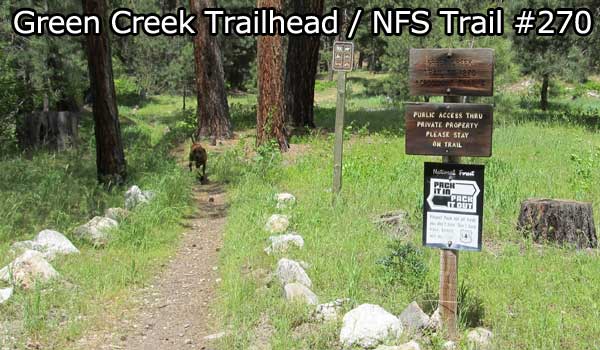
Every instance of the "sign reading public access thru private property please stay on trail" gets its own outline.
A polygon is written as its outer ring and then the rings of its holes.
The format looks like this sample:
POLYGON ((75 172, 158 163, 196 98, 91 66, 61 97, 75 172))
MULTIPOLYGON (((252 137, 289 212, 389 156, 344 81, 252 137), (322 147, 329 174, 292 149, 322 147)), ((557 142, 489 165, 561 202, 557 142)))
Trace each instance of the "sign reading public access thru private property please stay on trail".
POLYGON ((494 83, 494 51, 490 49, 410 49, 409 65, 410 93, 414 96, 492 96, 494 83))
POLYGON ((430 247, 457 250, 481 251, 482 246, 483 206, 484 184, 484 166, 478 165, 439 163, 425 163, 423 234, 423 245, 430 247))
POLYGON ((350 72, 353 68, 354 62, 354 44, 351 42, 346 42, 340 41, 334 43, 333 48, 333 63, 332 67, 334 71, 350 72))
POLYGON ((445 103, 441 104, 427 103, 412 103, 406 104, 405 121, 405 132, 406 154, 413 155, 490 157, 492 153, 493 109, 492 105, 476 104, 465 104, 445 103))

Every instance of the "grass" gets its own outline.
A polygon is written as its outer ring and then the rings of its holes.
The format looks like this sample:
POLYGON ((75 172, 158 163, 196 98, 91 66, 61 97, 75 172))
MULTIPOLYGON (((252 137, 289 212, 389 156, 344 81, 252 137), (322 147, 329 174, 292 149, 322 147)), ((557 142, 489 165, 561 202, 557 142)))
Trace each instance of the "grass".
MULTIPOLYGON (((305 249, 290 252, 287 257, 308 262, 315 292, 323 302, 346 297, 353 299, 352 307, 366 302, 378 304, 398 315, 411 300, 436 301, 439 259, 437 250, 421 249, 428 272, 421 290, 391 283, 379 261, 388 255, 390 240, 371 223, 372 216, 395 209, 405 209, 415 232, 406 239, 420 246, 423 162, 436 158, 405 156, 401 107, 369 111, 365 106, 378 104, 366 96, 349 97, 347 142, 345 146, 343 194, 336 205, 331 206, 332 136, 315 135, 298 138, 294 141, 309 144, 311 151, 292 163, 286 162, 262 168, 259 163, 241 163, 239 151, 224 155, 222 169, 238 169, 233 172, 222 172, 221 176, 231 181, 231 207, 221 259, 223 278, 220 308, 224 325, 232 326, 237 332, 222 341, 221 346, 228 349, 248 348, 259 320, 266 315, 275 329, 271 342, 273 349, 338 349, 339 324, 321 326, 309 323, 310 308, 286 305, 277 282, 266 288, 250 271, 272 271, 281 256, 268 256, 263 253, 269 234, 262 230, 268 216, 277 212, 273 198, 276 192, 289 191, 298 197, 298 205, 285 213, 292 216, 292 230, 304 235, 305 249)), ((600 347, 596 334, 600 329, 597 297, 600 293, 600 262, 596 251, 574 251, 551 246, 539 246, 522 237, 515 229, 521 200, 534 197, 575 199, 594 202, 600 195, 598 166, 600 162, 600 137, 596 130, 576 119, 577 111, 586 108, 598 119, 600 101, 586 99, 553 101, 566 105, 563 110, 568 120, 535 119, 544 112, 532 107, 508 108, 507 104, 520 98, 509 95, 497 98, 494 155, 491 159, 464 159, 465 162, 486 164, 486 176, 483 253, 462 253, 459 276, 471 298, 482 301, 482 325, 494 330, 496 349, 594 349, 600 347)), ((317 124, 330 127, 335 109, 319 106, 317 124)), ((440 339, 434 339, 431 349, 437 349, 440 339)), ((597 218, 600 210, 597 205, 593 211, 597 218)))
POLYGON ((96 184, 94 145, 89 114, 84 119, 81 132, 84 144, 75 150, 59 154, 40 151, 28 156, 17 156, 0 161, 0 195, 4 198, 0 203, 0 264, 4 265, 13 258, 8 249, 13 242, 30 238, 45 228, 58 230, 71 238, 81 251, 81 255, 57 258, 52 264, 61 275, 60 279, 49 284, 37 286, 33 291, 17 291, 9 302, 0 306, 0 326, 3 332, 10 328, 0 339, 0 347, 25 348, 26 343, 38 344, 45 349, 63 349, 68 347, 89 329, 101 325, 106 319, 118 314, 130 291, 144 285, 173 251, 182 231, 180 224, 183 216, 190 211, 190 188, 194 178, 184 171, 169 151, 187 132, 174 97, 160 97, 135 112, 131 108, 121 107, 123 139, 125 143, 130 185, 136 184, 144 189, 156 191, 156 197, 150 204, 139 207, 113 232, 114 239, 106 249, 98 250, 83 242, 73 239, 72 231, 95 215, 103 215, 104 209, 111 207, 123 207, 125 187, 108 190, 96 184))
MULTIPOLYGON (((267 218, 276 211, 273 194, 288 190, 299 198, 296 207, 281 211, 292 216, 292 228, 305 238, 305 249, 292 251, 285 256, 310 263, 308 271, 321 302, 348 297, 353 301, 345 309, 367 302, 378 304, 398 315, 411 300, 418 300, 429 309, 435 307, 439 269, 438 251, 420 248, 423 162, 435 158, 404 155, 403 106, 382 96, 369 96, 364 83, 386 77, 355 71, 349 74, 343 192, 336 205, 331 205, 332 134, 315 132, 292 140, 294 144, 309 150, 292 161, 268 146, 249 153, 254 144, 252 138, 243 137, 235 147, 211 157, 211 180, 228 183, 230 207, 219 271, 223 274, 217 307, 222 325, 236 330, 219 344, 224 349, 246 349, 254 340, 257 326, 267 320, 275 331, 268 340, 274 349, 336 349, 340 323, 321 325, 309 322, 310 309, 284 303, 277 282, 265 287, 257 276, 271 272, 280 257, 263 254, 268 234, 262 230, 267 218), (395 209, 407 210, 414 233, 405 240, 417 248, 413 258, 420 273, 393 279, 393 270, 380 264, 397 244, 371 223, 373 216, 395 209)), ((577 251, 533 244, 515 230, 520 201, 534 196, 592 201, 599 197, 600 136, 597 131, 600 101, 589 97, 560 96, 552 100, 552 110, 545 112, 538 109, 534 97, 504 93, 482 102, 495 104, 494 156, 489 159, 463 159, 467 162, 486 164, 484 252, 461 254, 459 278, 464 284, 465 303, 483 307, 477 321, 494 332, 496 349, 598 349, 600 265, 596 251, 577 251)), ((194 120, 195 100, 188 100, 189 111, 181 112, 181 96, 155 96, 139 108, 120 107, 131 183, 158 192, 156 200, 138 210, 114 232, 115 240, 105 250, 96 250, 82 242, 74 241, 83 253, 52 262, 63 278, 29 292, 18 291, 10 302, 0 307, 0 325, 12 325, 10 344, 22 347, 30 339, 48 349, 65 349, 86 332, 116 314, 128 303, 129 292, 145 284, 163 260, 173 252, 181 230, 178 224, 190 206, 188 192, 193 180, 170 153, 172 146, 186 137, 194 120)), ((0 195, 7 200, 0 201, 0 265, 10 261, 9 246, 14 241, 32 238, 40 229, 53 228, 70 235, 75 227, 110 207, 123 205, 123 188, 108 192, 96 185, 90 122, 87 118, 82 129, 85 142, 78 150, 56 155, 39 152, 31 156, 4 157, 0 162, 0 195)), ((336 82, 320 81, 317 85, 316 123, 327 130, 334 128, 336 82)), ((230 97, 232 118, 237 130, 253 128, 256 96, 248 94, 230 97)), ((434 338, 426 349, 438 349, 442 338, 434 338)))

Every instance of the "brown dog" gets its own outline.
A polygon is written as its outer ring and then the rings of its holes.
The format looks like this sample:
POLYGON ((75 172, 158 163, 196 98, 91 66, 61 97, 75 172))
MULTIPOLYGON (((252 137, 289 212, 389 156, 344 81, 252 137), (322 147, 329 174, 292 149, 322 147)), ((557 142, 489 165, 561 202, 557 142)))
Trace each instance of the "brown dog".
POLYGON ((202 175, 200 179, 203 183, 206 179, 207 151, 203 148, 199 142, 198 143, 193 135, 191 139, 192 143, 190 150, 189 159, 189 166, 190 172, 193 171, 193 166, 194 162, 197 170, 202 166, 202 175))

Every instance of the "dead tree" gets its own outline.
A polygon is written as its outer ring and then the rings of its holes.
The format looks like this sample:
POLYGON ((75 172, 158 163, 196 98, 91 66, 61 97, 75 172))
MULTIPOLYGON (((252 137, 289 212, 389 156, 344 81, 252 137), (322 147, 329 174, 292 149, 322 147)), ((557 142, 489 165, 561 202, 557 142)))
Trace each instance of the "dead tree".
POLYGON ((592 205, 590 203, 544 199, 532 199, 522 202, 520 214, 518 221, 518 227, 527 237, 530 233, 534 241, 539 242, 551 241, 563 245, 575 245, 578 249, 587 248, 593 248, 597 247, 597 240, 593 217, 592 205))
POLYGON ((37 112, 28 114, 19 118, 18 133, 18 137, 19 143, 22 148, 27 150, 42 147, 57 151, 63 151, 71 147, 76 146, 78 139, 78 127, 80 115, 76 112, 62 111, 58 112, 37 112))
POLYGON ((210 137, 214 139, 228 139, 233 137, 224 79, 224 72, 221 53, 216 36, 210 36, 208 21, 202 19, 202 11, 207 8, 216 8, 215 0, 190 0, 191 11, 199 17, 196 23, 198 34, 194 38, 194 49, 198 106, 197 110, 198 130, 198 135, 202 137, 210 137))
MULTIPOLYGON (((86 49, 91 89, 94 102, 93 111, 95 126, 97 172, 99 182, 109 185, 121 184, 125 181, 127 173, 116 100, 116 95, 113 77, 112 58, 108 31, 104 29, 100 35, 86 35, 86 49)), ((105 27, 107 24, 107 7, 106 0, 83 0, 84 13, 99 16, 105 27)))
MULTIPOLYGON (((284 124, 285 109, 284 96, 284 81, 283 38, 279 35, 272 36, 259 36, 257 44, 258 60, 258 97, 257 120, 257 146, 263 145, 270 140, 276 140, 282 152, 286 152, 289 148, 287 137, 284 124)), ((274 8, 277 12, 281 12, 282 8, 282 0, 258 0, 257 7, 262 8, 274 8)))

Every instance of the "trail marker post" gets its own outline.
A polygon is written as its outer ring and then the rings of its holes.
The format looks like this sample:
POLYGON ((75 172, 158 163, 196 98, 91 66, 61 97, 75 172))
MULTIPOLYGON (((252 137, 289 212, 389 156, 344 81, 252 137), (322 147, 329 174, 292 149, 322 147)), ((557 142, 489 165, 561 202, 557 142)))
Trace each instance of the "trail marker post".
POLYGON ((443 325, 450 339, 458 338, 458 324, 457 320, 458 304, 457 295, 459 250, 480 251, 483 220, 483 187, 484 167, 477 165, 461 165, 461 156, 490 157, 492 153, 493 107, 488 105, 465 104, 462 96, 492 96, 494 77, 494 51, 490 49, 411 49, 409 67, 411 96, 444 96, 444 104, 423 103, 406 105, 406 154, 442 156, 442 163, 426 163, 424 176, 423 245, 440 249, 440 276, 439 307, 443 325))
POLYGON ((337 102, 336 109, 335 130, 334 157, 333 195, 335 199, 339 194, 342 187, 343 148, 343 138, 345 111, 346 81, 346 73, 352 71, 354 64, 354 44, 351 42, 339 41, 334 43, 333 50, 332 66, 333 70, 338 72, 337 91, 337 102))

